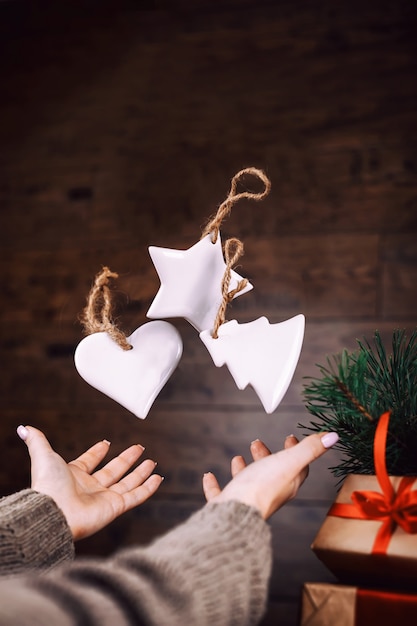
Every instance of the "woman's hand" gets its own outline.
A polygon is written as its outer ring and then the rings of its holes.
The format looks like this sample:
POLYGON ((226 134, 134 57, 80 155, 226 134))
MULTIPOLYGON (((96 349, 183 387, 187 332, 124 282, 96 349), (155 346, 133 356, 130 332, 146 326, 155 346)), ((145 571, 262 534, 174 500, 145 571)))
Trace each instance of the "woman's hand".
POLYGON ((105 441, 98 442, 76 459, 68 463, 54 451, 43 433, 37 429, 29 426, 19 426, 17 432, 27 445, 31 460, 31 488, 52 498, 64 513, 75 541, 89 536, 101 529, 125 512, 144 502, 155 493, 163 480, 161 476, 153 473, 156 463, 148 458, 131 472, 127 473, 140 457, 145 449, 140 445, 134 445, 128 448, 102 468, 94 472, 95 468, 102 462, 109 449, 109 442, 105 441))
POLYGON ((231 464, 232 479, 222 491, 217 481, 213 474, 208 473, 203 476, 203 488, 207 501, 214 502, 223 502, 231 500, 236 500, 258 509, 265 520, 284 504, 295 496, 299 488, 307 477, 309 464, 326 452, 326 450, 337 442, 338 438, 336 433, 311 434, 300 442, 292 435, 286 438, 284 450, 272 454, 262 441, 257 440, 251 444, 251 451, 254 462, 247 466, 242 456, 233 457, 231 464))

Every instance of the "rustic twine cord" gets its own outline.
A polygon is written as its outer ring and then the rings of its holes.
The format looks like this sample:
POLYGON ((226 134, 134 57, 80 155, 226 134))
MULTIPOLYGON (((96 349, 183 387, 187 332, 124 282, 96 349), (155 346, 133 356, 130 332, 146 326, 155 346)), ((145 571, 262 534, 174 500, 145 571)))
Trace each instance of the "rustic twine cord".
POLYGON ((225 314, 227 306, 234 296, 246 286, 248 282, 245 278, 238 282, 237 287, 229 292, 229 288, 231 277, 231 273, 232 267, 237 261, 243 253, 243 244, 239 239, 231 238, 226 241, 224 251, 226 263, 226 268, 222 282, 222 296, 223 298, 218 310, 213 329, 212 336, 214 339, 218 339, 218 329, 225 321, 225 314))
MULTIPOLYGON (((336 384, 342 392, 351 402, 359 412, 360 412, 371 422, 375 422, 375 418, 371 416, 367 410, 362 406, 358 400, 354 395, 348 388, 339 378, 335 376, 334 379, 336 384)), ((388 431, 388 436, 394 439, 400 445, 406 449, 406 445, 394 434, 388 431)))
POLYGON ((103 269, 96 275, 95 280, 87 299, 87 304, 80 318, 87 335, 98 332, 105 332, 124 350, 128 350, 132 349, 132 345, 128 342, 126 336, 114 323, 111 319, 111 313, 112 303, 110 291, 108 286, 110 278, 118 279, 118 274, 113 272, 107 267, 103 267, 103 269))
POLYGON ((209 234, 212 234, 212 242, 216 243, 221 224, 223 220, 230 212, 233 205, 241 199, 246 198, 258 201, 263 199, 269 194, 271 187, 271 183, 269 179, 263 171, 253 167, 240 170, 232 179, 229 194, 219 207, 215 216, 208 222, 203 231, 201 238, 203 238, 209 234), (264 192, 256 193, 247 191, 236 194, 238 182, 248 174, 260 179, 264 183, 265 187, 264 192))
MULTIPOLYGON (((242 198, 246 198, 258 201, 263 199, 269 194, 271 187, 271 183, 269 179, 263 171, 253 167, 240 170, 232 179, 230 190, 228 196, 219 207, 216 214, 207 224, 203 231, 201 239, 210 234, 213 244, 216 243, 222 221, 230 213, 232 206, 242 198), (240 180, 249 174, 263 181, 265 187, 264 191, 257 193, 246 191, 237 194, 237 186, 240 180)), ((227 306, 234 296, 246 286, 248 282, 246 279, 242 279, 234 290, 229 291, 229 287, 231 278, 231 271, 233 266, 243 253, 243 244, 239 239, 233 238, 226 241, 224 248, 224 252, 226 263, 226 268, 222 282, 222 300, 214 324, 212 335, 214 339, 218 339, 218 329, 225 321, 225 313, 227 306)))
POLYGON ((369 413, 360 403, 358 400, 348 388, 345 383, 342 382, 339 378, 335 376, 334 379, 337 386, 342 392, 351 402, 355 407, 361 413, 371 422, 375 421, 373 417, 369 413))

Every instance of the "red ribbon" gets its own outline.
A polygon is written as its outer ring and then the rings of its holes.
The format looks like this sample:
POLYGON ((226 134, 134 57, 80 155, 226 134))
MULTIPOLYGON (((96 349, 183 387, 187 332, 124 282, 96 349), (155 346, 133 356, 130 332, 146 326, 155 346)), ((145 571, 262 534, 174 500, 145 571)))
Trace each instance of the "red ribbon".
POLYGON ((382 521, 381 526, 377 533, 372 550, 373 554, 385 554, 392 536, 398 525, 407 533, 417 533, 417 491, 411 489, 417 477, 402 477, 397 492, 395 492, 388 475, 386 467, 385 452, 390 412, 385 412, 380 418, 376 429, 374 441, 374 459, 375 471, 382 493, 371 491, 356 491, 351 494, 352 504, 334 503, 327 514, 340 517, 357 519, 382 521))
POLYGON ((356 592, 355 615, 355 626, 366 626, 377 625, 379 626, 397 624, 409 625, 415 623, 417 610, 417 595, 410 593, 400 593, 392 591, 373 590, 358 588, 356 592))

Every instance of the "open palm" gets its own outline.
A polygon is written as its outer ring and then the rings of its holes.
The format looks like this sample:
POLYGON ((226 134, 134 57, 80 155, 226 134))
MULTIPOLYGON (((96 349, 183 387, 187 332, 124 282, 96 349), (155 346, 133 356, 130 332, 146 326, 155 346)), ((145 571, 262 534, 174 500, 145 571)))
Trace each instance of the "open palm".
POLYGON ((163 480, 161 476, 153 473, 156 463, 149 459, 142 462, 134 470, 129 471, 143 453, 144 448, 139 445, 132 445, 97 471, 94 471, 103 460, 109 449, 109 444, 106 440, 98 442, 77 458, 69 463, 53 450, 42 431, 27 426, 20 435, 26 441, 31 459, 31 488, 39 492, 50 496, 62 510, 71 529, 74 540, 85 538, 101 529, 125 512, 144 502, 155 493, 163 480))

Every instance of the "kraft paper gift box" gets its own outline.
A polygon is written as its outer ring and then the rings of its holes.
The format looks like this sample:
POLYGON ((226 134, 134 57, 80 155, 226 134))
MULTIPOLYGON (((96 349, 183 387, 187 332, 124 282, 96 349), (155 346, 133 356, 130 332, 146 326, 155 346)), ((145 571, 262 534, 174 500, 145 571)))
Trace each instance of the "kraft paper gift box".
POLYGON ((386 586, 394 588, 417 589, 417 476, 390 477, 387 472, 385 453, 390 415, 389 410, 379 418, 374 437, 374 459, 375 475, 348 475, 340 491, 311 547, 322 562, 343 582, 355 585, 376 586, 386 586))
POLYGON ((395 624, 403 626, 409 626, 416 623, 417 613, 417 595, 399 593, 388 591, 362 589, 358 587, 320 583, 305 583, 302 592, 300 626, 391 626, 395 624))
POLYGON ((388 477, 396 495, 401 484, 406 486, 408 501, 403 502, 403 507, 391 514, 381 510, 382 490, 377 477, 373 475, 348 475, 336 499, 335 504, 331 508, 311 546, 312 550, 325 565, 342 582, 355 585, 370 585, 417 590, 417 536, 415 522, 406 530, 396 522, 396 517, 404 517, 408 511, 416 519, 417 478, 388 477), (351 514, 356 515, 357 511, 353 504, 352 495, 356 492, 362 500, 362 518, 338 517, 336 508, 339 504, 348 505, 348 513, 352 506, 351 514), (384 545, 375 548, 377 535, 382 531, 385 524, 385 536, 384 545), (367 497, 373 494, 377 501, 370 511, 367 497), (379 519, 372 519, 373 514, 376 518, 380 514, 379 519))

